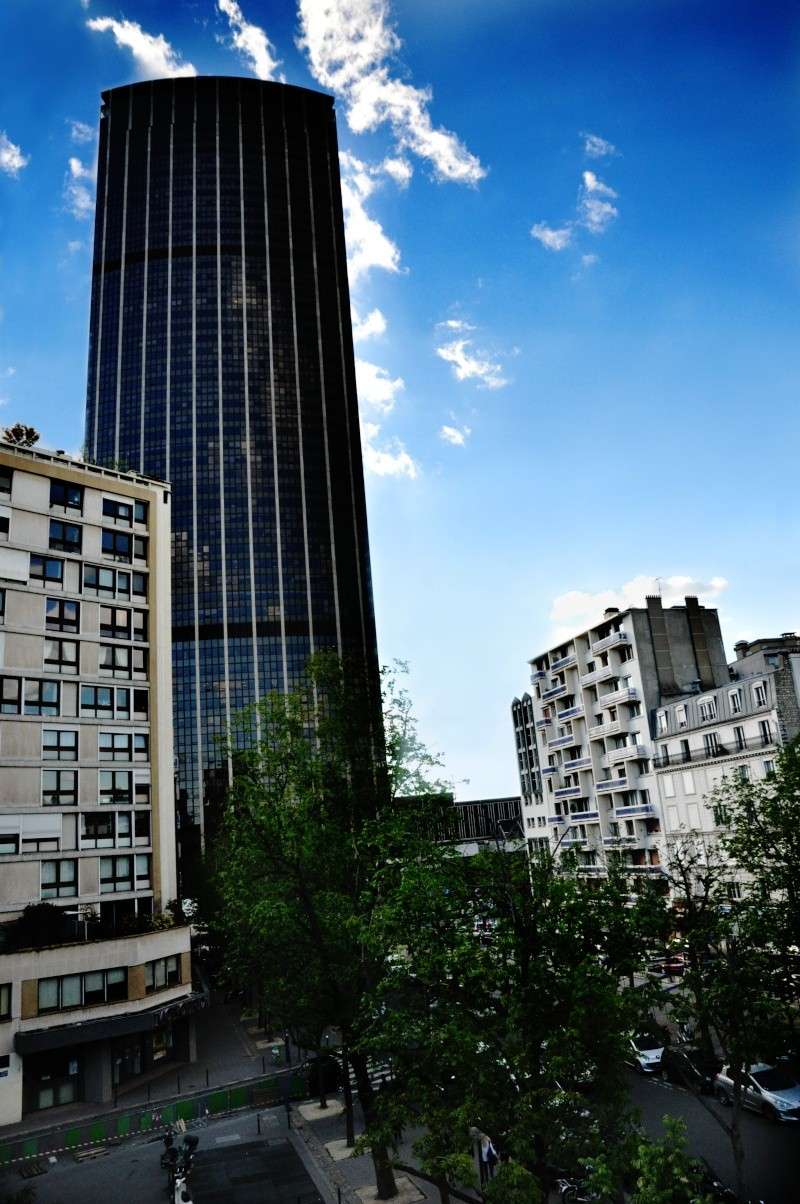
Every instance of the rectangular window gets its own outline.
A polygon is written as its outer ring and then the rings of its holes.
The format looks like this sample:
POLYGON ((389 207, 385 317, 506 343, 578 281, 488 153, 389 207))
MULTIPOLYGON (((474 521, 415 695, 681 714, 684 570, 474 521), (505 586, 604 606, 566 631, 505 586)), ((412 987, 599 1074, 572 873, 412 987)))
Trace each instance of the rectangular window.
POLYGON ((151 885, 151 873, 150 869, 151 861, 150 855, 146 854, 135 854, 135 864, 136 886, 137 890, 149 889, 151 885))
POLYGON ((736 776, 740 782, 747 783, 750 779, 750 772, 749 765, 744 764, 736 767, 736 776))
POLYGON ((8 677, 0 677, 0 713, 7 714, 19 714, 21 710, 21 688, 22 682, 20 678, 8 677))
POLYGON ((659 711, 657 714, 657 731, 659 735, 667 734, 669 729, 668 718, 666 711, 659 711))
POLYGON ((127 640, 131 640, 131 617, 132 613, 129 609, 104 606, 100 605, 100 635, 105 638, 127 640))
POLYGON ((0 466, 0 496, 10 497, 12 489, 13 475, 13 469, 4 466, 0 466))
POLYGON ((133 619, 133 640, 137 642, 147 642, 148 635, 147 632, 147 612, 139 610, 132 611, 133 619))
POLYGON ((669 774, 662 777, 662 781, 665 797, 672 798, 675 794, 674 781, 672 775, 669 774))
POLYGON ((712 697, 708 697, 700 700, 698 704, 699 714, 701 721, 707 721, 716 719, 717 715, 716 699, 712 697))
POLYGON ((715 757, 719 755, 720 749, 718 741, 718 736, 716 732, 711 732, 703 734, 704 750, 707 757, 715 757))
POLYGON ((106 676, 128 678, 132 676, 132 652, 141 650, 119 645, 101 645, 99 651, 99 675, 106 676))
POLYGON ((63 583, 63 561, 55 558, 46 557, 35 554, 30 554, 30 571, 29 576, 31 581, 38 581, 45 585, 61 587, 63 583))
POLYGON ((686 771, 682 773, 683 788, 685 795, 690 795, 695 793, 695 789, 693 775, 691 771, 686 771))
POLYGON ((81 848, 114 848, 114 813, 93 812, 92 813, 82 813, 80 817, 81 825, 81 848))
POLYGON ((115 719, 129 721, 131 717, 130 704, 130 691, 126 689, 118 689, 114 690, 115 698, 115 719))
POLYGON ((685 728, 687 725, 687 712, 685 704, 676 705, 675 712, 676 724, 678 728, 685 728))
POLYGON ((147 597, 147 574, 140 572, 132 572, 132 591, 134 596, 147 597))
POLYGON ((114 893, 132 891, 134 887, 133 868, 133 858, 129 855, 117 857, 106 857, 100 858, 100 893, 114 893))
POLYGON ((59 713, 60 683, 56 682, 39 680, 26 680, 24 688, 24 714, 56 717, 59 713))
POLYGON ((149 735, 142 733, 135 733, 133 738, 134 742, 134 761, 145 761, 149 760, 149 735))
POLYGON ((715 826, 720 827, 726 826, 729 820, 729 812, 727 808, 724 804, 716 804, 713 808, 713 817, 715 826))
POLYGON ((128 771, 117 771, 99 770, 99 805, 129 805, 133 804, 132 781, 132 774, 128 771))
POLYGON ((141 501, 134 501, 134 521, 137 523, 147 524, 148 507, 148 503, 141 501))
POLYGON ((764 772, 766 776, 771 776, 775 771, 775 764, 774 760, 763 760, 763 766, 764 772))
POLYGON ((146 993, 152 993, 158 990, 180 985, 180 962, 177 954, 168 957, 155 960, 145 964, 145 983, 146 993))
POLYGON ((42 760, 71 761, 78 761, 78 732, 73 730, 52 730, 44 729, 42 733, 42 760))
POLYGON ((80 554, 82 547, 82 526, 51 518, 49 532, 49 549, 74 554, 80 554))
POLYGON ((115 523, 130 526, 133 520, 133 506, 129 503, 118 501, 104 497, 102 505, 102 513, 104 518, 108 518, 115 523))
POLYGON ((761 742, 765 746, 772 743, 772 736, 771 725, 768 720, 759 720, 759 734, 761 742))
POLYGON ((127 969, 123 967, 41 979, 38 983, 38 1012, 43 1013, 128 999, 127 969))
POLYGON ((15 855, 19 853, 19 838, 18 834, 12 833, 0 833, 0 854, 5 855, 15 855))
POLYGON ((83 592, 99 597, 118 598, 129 600, 132 592, 137 595, 146 591, 136 588, 136 578, 141 578, 143 574, 123 570, 91 565, 83 565, 83 592))
POLYGON ((151 785, 149 781, 137 779, 135 782, 135 802, 137 806, 150 806, 151 785))
POLYGON ((0 1021, 5 1021, 11 1019, 11 1010, 12 984, 0 984, 0 1021))
POLYGON ((6 593, 5 589, 0 589, 0 622, 4 622, 5 618, 6 593))
POLYGON ((73 897, 77 895, 77 861, 72 860, 41 861, 41 896, 43 900, 54 898, 73 897))
POLYGON ((6 507, 0 507, 0 541, 8 541, 10 533, 10 528, 11 510, 6 507))
POLYGON ((738 750, 743 750, 746 746, 746 740, 744 728, 740 726, 736 726, 734 729, 734 736, 736 748, 738 750))
POLYGON ((77 805, 77 788, 78 776, 76 770, 55 770, 45 769, 42 773, 42 802, 44 806, 72 806, 77 805))
POLYGON ((79 606, 77 602, 53 598, 46 598, 45 603, 45 626, 48 631, 56 631, 68 633, 79 633, 79 606))
POLYGON ((102 554, 117 562, 131 563, 133 557, 133 537, 128 533, 102 528, 102 554))
POLYGON ((135 826, 135 841, 137 845, 144 845, 146 846, 150 844, 150 815, 149 811, 134 812, 135 826))
POLYGON ((755 706, 760 707, 766 705, 767 701, 767 693, 765 684, 762 681, 753 685, 753 694, 755 706))
POLYGON ((146 721, 148 717, 149 705, 149 698, 147 690, 134 689, 133 692, 133 717, 135 721, 146 721))
POLYGON ((116 818, 116 843, 117 847, 131 847, 132 843, 132 830, 131 813, 127 812, 119 812, 116 816, 111 818, 116 818))
POLYGON ((46 639, 44 643, 44 650, 43 667, 45 671, 75 674, 78 670, 78 642, 55 639, 46 639))
POLYGON ((98 737, 98 760, 130 762, 133 758, 133 740, 130 733, 119 733, 99 732, 98 737))
POLYGON ((740 714, 742 710, 742 690, 737 688, 737 689, 729 691, 729 697, 731 713, 732 715, 740 714))
POLYGON ((114 706, 113 691, 111 687, 90 686, 82 685, 80 692, 80 701, 81 715, 84 716, 105 719, 114 719, 114 706))
POLYGON ((83 498, 84 494, 83 487, 58 480, 50 480, 50 507, 65 511, 69 510, 81 514, 83 510, 83 498))

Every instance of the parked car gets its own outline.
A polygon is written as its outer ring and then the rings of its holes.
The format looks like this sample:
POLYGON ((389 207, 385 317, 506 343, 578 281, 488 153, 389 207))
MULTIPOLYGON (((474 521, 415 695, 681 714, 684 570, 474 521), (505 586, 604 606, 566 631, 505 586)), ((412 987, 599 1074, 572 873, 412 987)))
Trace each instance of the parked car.
MULTIPOLYGON (((795 1077, 784 1065, 774 1066, 763 1063, 750 1065, 749 1071, 743 1075, 743 1105, 775 1121, 800 1121, 800 1084, 795 1077)), ((725 1065, 715 1079, 715 1095, 720 1102, 731 1105, 734 1095, 734 1083, 729 1067, 725 1065)))
POLYGON ((720 1060, 707 1052, 703 1048, 688 1044, 666 1047, 663 1053, 661 1066, 662 1072, 670 1082, 707 1094, 713 1094, 716 1078, 721 1068, 720 1060))
POLYGON ((665 1043, 664 1036, 642 1030, 629 1038, 629 1047, 630 1051, 628 1060, 639 1073, 654 1074, 660 1072, 665 1043))

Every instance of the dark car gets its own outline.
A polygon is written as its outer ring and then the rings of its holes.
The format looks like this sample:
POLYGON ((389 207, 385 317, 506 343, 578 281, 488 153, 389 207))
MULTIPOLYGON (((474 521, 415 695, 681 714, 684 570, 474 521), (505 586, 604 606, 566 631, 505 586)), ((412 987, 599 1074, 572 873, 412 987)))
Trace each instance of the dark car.
POLYGON ((662 1073, 671 1082, 705 1094, 713 1094, 715 1079, 721 1067, 721 1061, 698 1046, 686 1045, 678 1045, 665 1048, 661 1062, 662 1073))

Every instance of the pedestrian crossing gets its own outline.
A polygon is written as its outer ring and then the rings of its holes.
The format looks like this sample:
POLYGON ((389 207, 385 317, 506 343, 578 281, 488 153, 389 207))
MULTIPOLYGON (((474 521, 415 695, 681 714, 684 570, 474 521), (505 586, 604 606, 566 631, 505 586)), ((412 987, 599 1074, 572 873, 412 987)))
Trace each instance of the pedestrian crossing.
MULTIPOLYGON (((393 1077, 391 1066, 388 1061, 380 1062, 368 1058, 367 1065, 370 1083, 375 1091, 379 1090, 392 1081, 393 1077)), ((350 1085, 353 1092, 357 1092, 357 1084, 352 1065, 348 1065, 350 1085)))

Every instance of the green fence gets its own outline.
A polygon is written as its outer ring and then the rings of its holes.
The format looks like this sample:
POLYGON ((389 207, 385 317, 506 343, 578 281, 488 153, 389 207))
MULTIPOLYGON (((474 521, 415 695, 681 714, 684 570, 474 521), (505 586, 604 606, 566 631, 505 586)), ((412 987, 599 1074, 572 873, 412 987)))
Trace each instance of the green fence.
POLYGON ((140 1135, 160 1132, 180 1120, 190 1125, 209 1117, 249 1107, 269 1107, 285 1102, 308 1098, 308 1082, 305 1073, 297 1071, 230 1085, 144 1108, 127 1111, 119 1110, 104 1117, 88 1119, 85 1123, 57 1129, 13 1142, 0 1142, 0 1168, 20 1161, 66 1150, 72 1151, 140 1135))

